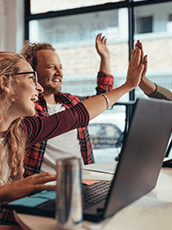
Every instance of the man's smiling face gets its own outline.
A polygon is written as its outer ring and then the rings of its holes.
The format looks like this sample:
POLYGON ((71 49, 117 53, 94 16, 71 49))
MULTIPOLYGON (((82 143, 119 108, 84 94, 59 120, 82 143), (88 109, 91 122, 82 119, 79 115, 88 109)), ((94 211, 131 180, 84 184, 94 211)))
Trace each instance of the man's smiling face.
POLYGON ((47 94, 56 94, 61 91, 62 78, 63 76, 62 65, 59 56, 52 50, 39 50, 36 55, 37 60, 37 64, 36 69, 38 76, 38 80, 41 85, 44 89, 44 93, 47 94))

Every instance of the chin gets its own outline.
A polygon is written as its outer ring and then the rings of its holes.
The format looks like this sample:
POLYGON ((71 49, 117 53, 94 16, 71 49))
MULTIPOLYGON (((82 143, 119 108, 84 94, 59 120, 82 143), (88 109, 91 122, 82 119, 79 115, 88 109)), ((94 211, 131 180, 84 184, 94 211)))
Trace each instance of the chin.
POLYGON ((53 94, 58 94, 61 90, 61 88, 62 90, 61 85, 60 85, 53 87, 53 86, 46 90, 46 89, 43 90, 53 94))
POLYGON ((35 109, 34 111, 29 111, 26 116, 29 117, 34 117, 32 116, 36 115, 35 109))
POLYGON ((35 109, 35 105, 33 106, 31 106, 33 107, 28 110, 28 115, 26 116, 31 116, 31 117, 35 115, 36 113, 35 109))

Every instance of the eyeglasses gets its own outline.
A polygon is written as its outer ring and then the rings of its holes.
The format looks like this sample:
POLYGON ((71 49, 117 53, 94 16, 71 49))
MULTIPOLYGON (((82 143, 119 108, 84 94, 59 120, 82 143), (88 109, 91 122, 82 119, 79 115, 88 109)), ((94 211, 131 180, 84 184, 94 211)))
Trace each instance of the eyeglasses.
POLYGON ((9 77, 11 75, 11 76, 25 74, 33 74, 33 81, 36 86, 37 86, 38 82, 37 72, 35 71, 31 71, 33 72, 22 72, 13 74, 5 74, 6 77, 9 77))

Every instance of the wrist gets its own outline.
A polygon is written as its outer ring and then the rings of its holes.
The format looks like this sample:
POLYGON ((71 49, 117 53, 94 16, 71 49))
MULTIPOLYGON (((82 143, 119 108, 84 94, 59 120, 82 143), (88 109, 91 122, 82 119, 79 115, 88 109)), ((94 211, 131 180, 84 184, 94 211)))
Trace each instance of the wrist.
POLYGON ((100 55, 101 61, 104 61, 105 62, 110 60, 110 56, 102 55, 100 55))
POLYGON ((146 83, 147 79, 145 76, 145 75, 141 77, 140 85, 142 83, 146 83))
POLYGON ((156 91, 157 87, 157 85, 153 82, 148 79, 149 78, 143 77, 145 78, 142 78, 140 83, 139 86, 144 93, 148 95, 151 94, 156 91))
POLYGON ((126 93, 129 92, 135 88, 133 85, 126 81, 121 87, 123 87, 125 89, 126 93))

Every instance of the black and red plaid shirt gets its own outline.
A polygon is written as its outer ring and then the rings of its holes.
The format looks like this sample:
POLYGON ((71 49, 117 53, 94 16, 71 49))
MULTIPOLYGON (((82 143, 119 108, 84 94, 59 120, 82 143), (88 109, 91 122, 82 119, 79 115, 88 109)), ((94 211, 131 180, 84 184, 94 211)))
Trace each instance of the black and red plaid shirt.
MULTIPOLYGON (((39 173, 41 168, 46 147, 46 141, 39 143, 26 150, 26 155, 24 160, 25 172, 24 176, 26 177, 36 173, 39 173)), ((78 128, 78 135, 81 152, 83 159, 85 164, 89 164, 94 163, 94 158, 91 145, 90 138, 87 127, 83 128, 78 128)), ((106 74, 102 72, 99 72, 97 78, 97 85, 96 90, 98 95, 99 94, 104 93, 113 89, 113 76, 109 74, 106 74)), ((80 97, 65 93, 58 93, 55 97, 56 102, 61 103, 65 108, 69 108, 75 105, 79 102, 83 100, 87 99, 92 96, 90 96, 80 97)), ((37 102, 35 107, 37 115, 40 116, 48 116, 48 111, 45 99, 44 99, 43 95, 41 95, 38 102, 37 102)))

